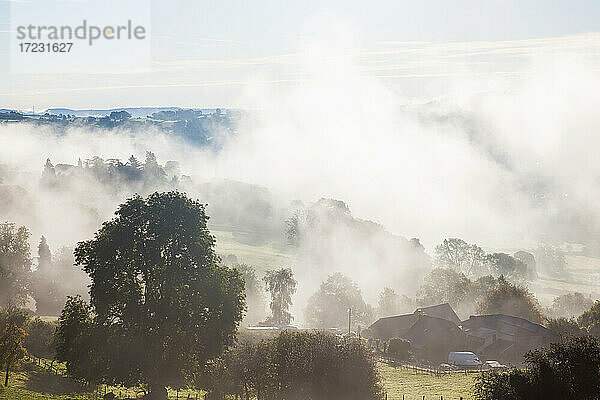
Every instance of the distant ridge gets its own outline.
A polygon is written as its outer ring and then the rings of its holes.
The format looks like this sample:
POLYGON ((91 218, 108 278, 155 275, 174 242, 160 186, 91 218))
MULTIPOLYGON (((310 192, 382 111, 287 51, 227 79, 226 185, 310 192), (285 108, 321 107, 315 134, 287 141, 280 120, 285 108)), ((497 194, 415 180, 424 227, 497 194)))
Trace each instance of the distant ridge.
MULTIPOLYGON (((64 108, 51 108, 44 111, 50 114, 61 115, 59 114, 68 115, 72 115, 80 117, 94 116, 95 117, 101 117, 109 115, 112 111, 126 111, 134 117, 145 117, 156 112, 165 111, 173 111, 186 109, 179 107, 127 107, 123 108, 103 109, 95 109, 79 110, 64 108)), ((204 109, 193 109, 196 110, 200 110, 204 113, 213 113, 217 109, 211 108, 204 109)))

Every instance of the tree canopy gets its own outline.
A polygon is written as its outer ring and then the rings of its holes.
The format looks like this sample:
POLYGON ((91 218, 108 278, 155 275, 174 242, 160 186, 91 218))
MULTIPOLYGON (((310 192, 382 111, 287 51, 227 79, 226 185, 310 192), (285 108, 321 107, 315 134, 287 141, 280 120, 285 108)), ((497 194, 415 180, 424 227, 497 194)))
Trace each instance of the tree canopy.
POLYGON ((580 315, 577 320, 580 326, 586 330, 589 333, 595 336, 600 336, 600 301, 596 301, 591 308, 580 315))
POLYGON ((24 329, 13 322, 6 324, 0 336, 0 364, 5 366, 5 386, 8 386, 8 383, 10 367, 12 366, 26 355, 26 351, 24 345, 25 339, 27 335, 24 329))
POLYGON ((583 295, 582 293, 575 292, 558 296, 554 299, 551 308, 552 313, 555 317, 576 318, 588 310, 594 305, 594 301, 590 298, 583 295))
POLYGON ((297 283, 290 268, 282 268, 278 270, 268 270, 263 278, 266 290, 271 295, 271 304, 270 302, 271 315, 265 323, 278 326, 289 325, 294 318, 289 311, 292 301, 291 297, 296 291, 296 287, 297 283))
POLYGON ((255 324, 265 319, 265 310, 266 306, 264 294, 260 280, 258 278, 254 267, 244 264, 237 264, 233 267, 238 270, 243 278, 246 298, 247 310, 244 320, 244 324, 255 324))
POLYGON ((435 248, 435 265, 441 268, 448 268, 464 274, 469 277, 485 275, 489 273, 486 256, 485 252, 478 246, 474 244, 470 244, 459 238, 444 239, 442 243, 435 248))
POLYGON ((221 266, 214 249, 215 240, 207 228, 208 217, 205 213, 205 206, 177 192, 151 194, 147 199, 136 195, 120 206, 114 219, 104 223, 93 239, 79 243, 75 250, 75 260, 91 278, 89 307, 79 299, 70 299, 61 316, 58 330, 57 353, 59 360, 66 361, 70 373, 90 381, 131 385, 140 384, 148 386, 153 397, 164 397, 164 386, 180 387, 194 374, 203 369, 207 361, 218 356, 232 343, 245 306, 242 279, 237 270, 221 266), (78 368, 86 363, 94 364, 94 368, 78 368))
POLYGON ((440 268, 436 268, 429 273, 424 279, 424 283, 417 292, 417 300, 420 305, 427 306, 448 302, 452 307, 456 309, 460 303, 466 299, 469 293, 471 282, 464 274, 450 269, 440 268))
POLYGON ((383 317, 406 313, 414 311, 415 307, 415 301, 406 295, 398 295, 394 289, 387 287, 385 287, 379 295, 377 312, 378 316, 383 317))
POLYGON ((340 273, 331 274, 324 282, 322 282, 318 291, 309 298, 305 311, 306 322, 313 328, 343 328, 347 326, 348 322, 348 309, 351 309, 353 325, 362 324, 362 326, 368 325, 371 321, 373 314, 371 307, 366 304, 358 287, 351 279, 340 273))
POLYGON ((550 344, 549 348, 539 349, 526 353, 524 357, 529 368, 525 369, 516 369, 506 372, 493 372, 481 374, 476 377, 475 392, 475 400, 523 400, 536 399, 559 400, 567 399, 580 400, 596 399, 600 397, 600 344, 596 338, 588 336, 575 337, 563 342, 550 344))
POLYGON ((58 316, 64 306, 68 295, 86 295, 89 282, 88 276, 80 269, 73 266, 74 262, 73 249, 69 247, 63 247, 53 256, 43 235, 38 248, 38 267, 32 274, 32 295, 36 303, 36 314, 46 316, 58 316))
POLYGON ((477 310, 478 314, 505 314, 523 318, 532 322, 541 323, 543 318, 540 308, 534 296, 525 288, 508 283, 505 283, 489 293, 479 304, 477 310))
MULTIPOLYGON (((482 248, 475 244, 470 244, 459 238, 449 238, 445 240, 435 248, 435 257, 434 262, 437 267, 451 269, 457 272, 462 273, 467 277, 473 279, 483 276, 490 275, 496 277, 503 276, 509 280, 518 281, 529 279, 533 276, 525 262, 520 259, 505 253, 498 253, 486 254, 482 248)), ((524 255, 529 253, 522 252, 524 255)))
POLYGON ((19 305, 24 305, 28 296, 31 292, 30 282, 31 278, 31 266, 32 262, 30 254, 29 238, 30 236, 28 229, 23 226, 17 228, 15 224, 11 223, 0 223, 0 306, 6 306, 10 304, 19 305))

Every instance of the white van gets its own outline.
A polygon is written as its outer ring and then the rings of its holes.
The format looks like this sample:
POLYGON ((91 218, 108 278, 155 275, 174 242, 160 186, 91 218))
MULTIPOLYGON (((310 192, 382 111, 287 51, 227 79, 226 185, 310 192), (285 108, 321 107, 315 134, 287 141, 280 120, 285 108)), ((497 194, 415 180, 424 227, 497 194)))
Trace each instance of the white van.
POLYGON ((481 367, 482 363, 476 355, 472 352, 450 352, 448 358, 448 364, 453 365, 464 368, 481 367))

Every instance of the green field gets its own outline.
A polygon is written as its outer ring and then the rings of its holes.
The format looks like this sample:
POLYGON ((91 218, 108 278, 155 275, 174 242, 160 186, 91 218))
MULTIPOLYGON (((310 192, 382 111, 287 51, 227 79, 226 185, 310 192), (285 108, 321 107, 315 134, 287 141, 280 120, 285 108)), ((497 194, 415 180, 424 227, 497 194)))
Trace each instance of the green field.
MULTIPOLYGON (((54 374, 29 362, 23 362, 19 372, 13 372, 10 374, 9 387, 0 386, 0 400, 35 400, 42 399, 46 400, 89 399, 93 398, 92 393, 86 393, 82 387, 71 380, 63 376, 54 374)), ((4 382, 4 374, 2 374, 2 385, 4 382)))
POLYGON ((456 372, 449 374, 438 376, 428 374, 421 372, 416 373, 410 369, 399 367, 393 367, 380 363, 379 367, 382 377, 385 391, 387 392, 388 400, 402 400, 404 395, 404 400, 422 400, 423 396, 427 399, 440 399, 442 395, 444 400, 457 399, 472 399, 474 380, 475 374, 472 373, 466 374, 456 372))
MULTIPOLYGON (((19 372, 14 372, 10 374, 9 387, 0 386, 0 400, 81 400, 97 400, 101 399, 106 388, 103 387, 97 390, 86 388, 76 383, 67 377, 53 373, 30 362, 26 361, 21 364, 19 372)), ((169 399, 186 399, 189 393, 191 399, 196 399, 196 394, 201 400, 204 393, 190 390, 183 390, 179 392, 179 398, 176 390, 169 390, 169 399)), ((138 390, 131 388, 111 387, 106 390, 111 391, 120 398, 136 398, 136 393, 138 390)), ((4 382, 4 376, 2 373, 2 385, 4 382)))
MULTIPOLYGON (((389 400, 401 400, 403 394, 405 400, 413 400, 422 399, 422 395, 427 399, 440 399, 440 395, 445 399, 458 399, 462 396, 465 400, 471 398, 474 374, 466 375, 459 373, 437 376, 426 374, 422 372, 416 374, 412 370, 400 367, 393 367, 380 363, 378 367, 380 371, 383 384, 389 400)), ((29 362, 24 362, 21 367, 21 371, 10 375, 9 388, 0 387, 0 400, 53 400, 100 399, 104 389, 94 393, 64 377, 50 372, 29 362)), ((112 392, 121 397, 135 398, 136 390, 123 388, 108 388, 112 392)), ((179 399, 185 399, 188 395, 193 399, 202 397, 202 393, 184 390, 179 392, 179 399)), ((169 391, 169 399, 177 399, 177 391, 169 391)))
POLYGON ((570 254, 565 257, 567 266, 566 270, 567 274, 564 278, 560 278, 541 277, 529 285, 531 289, 543 305, 550 305, 555 297, 572 292, 579 292, 594 299, 600 299, 600 259, 576 254, 570 254))
MULTIPOLYGON (((576 246, 572 245, 564 250, 568 252, 565 257, 567 266, 566 270, 567 274, 564 278, 541 277, 528 285, 544 306, 549 306, 555 297, 572 292, 579 292, 596 299, 600 299, 600 258, 587 257, 581 254, 576 246)), ((260 274, 270 268, 293 266, 294 257, 288 249, 279 248, 273 243, 262 243, 252 239, 255 234, 248 232, 229 230, 213 230, 212 231, 217 240, 217 251, 223 255, 235 255, 240 263, 244 263, 254 266, 260 274)))
POLYGON ((282 249, 277 249, 273 243, 254 243, 246 237, 247 233, 238 232, 213 230, 212 233, 216 238, 216 248, 218 253, 226 256, 231 254, 236 256, 239 262, 254 266, 258 271, 262 271, 273 268, 280 267, 291 267, 293 263, 293 257, 282 249))

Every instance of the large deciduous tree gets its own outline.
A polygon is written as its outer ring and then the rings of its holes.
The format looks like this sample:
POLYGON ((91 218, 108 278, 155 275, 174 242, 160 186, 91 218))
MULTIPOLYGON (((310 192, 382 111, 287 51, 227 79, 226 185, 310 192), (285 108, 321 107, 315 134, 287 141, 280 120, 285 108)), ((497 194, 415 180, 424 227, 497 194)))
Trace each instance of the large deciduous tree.
POLYGON ((505 283, 489 293, 479 304, 477 308, 478 314, 505 314, 523 318, 536 323, 542 323, 543 317, 538 303, 535 298, 526 288, 506 283, 505 283))
POLYGON ((400 312, 400 299, 396 292, 391 288, 385 287, 379 295, 378 304, 378 309, 377 311, 379 316, 384 317, 399 314, 400 312))
POLYGON ((23 226, 17 228, 15 224, 11 223, 0 223, 0 306, 5 306, 12 304, 21 306, 25 304, 30 293, 31 265, 31 260, 29 242, 30 232, 23 226))
POLYGON ((268 270, 263 278, 265 283, 266 291, 270 294, 271 298, 270 308, 272 315, 267 319, 266 323, 278 326, 289 325, 293 318, 289 310, 292 303, 291 297, 296 291, 296 287, 297 283, 290 268, 282 268, 278 270, 268 270))
POLYGON ((91 276, 90 308, 80 301, 71 299, 64 311, 58 328, 57 353, 59 360, 66 361, 70 373, 90 381, 129 385, 143 384, 150 389, 151 398, 164 398, 166 394, 165 386, 180 387, 233 342, 245 306, 243 280, 237 270, 221 266, 214 249, 215 240, 207 228, 208 217, 205 213, 205 206, 177 192, 151 194, 147 199, 135 196, 120 206, 114 219, 105 223, 92 240, 79 243, 75 251, 76 262, 91 276), (92 367, 78 368, 87 363, 92 367))
POLYGON ((38 248, 38 267, 32 274, 32 295, 36 302, 36 311, 38 315, 51 316, 58 316, 63 308, 68 295, 84 295, 88 291, 89 278, 82 270, 73 266, 74 262, 73 249, 68 247, 61 248, 53 257, 43 235, 38 248))
POLYGON ((558 318, 562 317, 569 318, 576 318, 588 310, 594 305, 594 301, 590 298, 585 296, 581 293, 577 292, 573 292, 558 296, 553 301, 551 311, 554 316, 558 318))
POLYGON ((352 321, 356 324, 368 325, 371 321, 373 314, 371 307, 366 304, 363 298, 359 287, 349 278, 340 273, 336 273, 329 276, 320 286, 319 290, 310 297, 305 312, 306 320, 311 327, 316 328, 343 328, 347 326, 348 322, 348 309, 351 309, 352 317, 352 321))
POLYGON ((486 256, 491 273, 495 276, 503 276, 514 281, 522 281, 528 279, 527 269, 527 265, 520 260, 506 253, 493 253, 486 256))
POLYGON ((471 281, 463 274, 450 269, 440 268, 435 268, 424 278, 424 282, 417 292, 417 302, 422 306, 429 306, 442 303, 449 303, 453 308, 457 308, 467 297, 471 289, 471 281))
POLYGON ((256 274, 254 267, 244 264, 238 264, 233 267, 238 270, 244 280, 244 285, 246 297, 247 311, 244 317, 243 324, 256 324, 265 318, 266 312, 266 304, 264 294, 261 283, 256 274))
POLYGON ((448 268, 464 274, 468 277, 476 277, 489 274, 489 267, 487 258, 485 252, 478 246, 474 244, 470 244, 459 238, 450 238, 445 240, 439 245, 435 247, 435 265, 440 268, 448 268))

